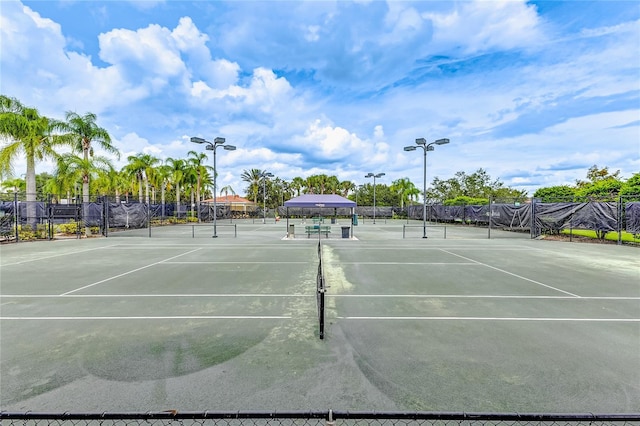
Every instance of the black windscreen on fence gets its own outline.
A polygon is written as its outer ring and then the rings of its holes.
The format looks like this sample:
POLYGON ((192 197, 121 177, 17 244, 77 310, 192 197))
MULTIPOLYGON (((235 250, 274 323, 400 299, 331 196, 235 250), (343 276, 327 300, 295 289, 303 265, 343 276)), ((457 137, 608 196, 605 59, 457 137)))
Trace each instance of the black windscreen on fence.
MULTIPOLYGON (((402 208, 383 206, 357 206, 354 213, 363 218, 374 217, 382 219, 403 217, 409 219, 459 224, 511 231, 530 232, 532 238, 544 234, 556 234, 568 230, 578 229, 595 231, 601 236, 608 232, 629 233, 638 237, 640 233, 640 202, 636 201, 640 196, 620 197, 615 201, 599 201, 542 203, 535 200, 528 202, 490 200, 486 205, 449 206, 439 205, 412 205, 402 208)), ((88 203, 79 202, 70 204, 58 203, 51 197, 46 201, 27 202, 18 198, 16 194, 4 194, 0 199, 0 235, 16 240, 20 240, 20 231, 29 230, 36 233, 36 238, 50 238, 58 231, 53 227, 77 221, 77 229, 82 229, 84 233, 102 234, 106 236, 112 231, 147 228, 162 225, 198 222, 210 223, 214 220, 231 219, 233 214, 230 205, 215 205, 215 211, 212 203, 189 205, 173 203, 148 203, 115 201, 108 197, 99 197, 88 203)), ((326 214, 326 210, 305 208, 290 208, 280 214, 303 217, 326 214)), ((351 216, 351 209, 339 208, 332 210, 332 215, 351 216)))
POLYGON ((626 225, 625 229, 628 233, 635 234, 640 234, 640 202, 625 202, 624 216, 626 225))

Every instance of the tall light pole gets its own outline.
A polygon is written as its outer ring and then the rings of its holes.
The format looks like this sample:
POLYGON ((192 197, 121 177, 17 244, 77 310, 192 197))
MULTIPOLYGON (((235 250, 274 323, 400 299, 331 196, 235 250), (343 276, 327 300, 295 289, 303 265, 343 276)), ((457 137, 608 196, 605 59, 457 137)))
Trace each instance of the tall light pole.
POLYGON ((236 150, 236 146, 232 145, 224 145, 226 141, 225 138, 220 137, 216 137, 213 142, 208 141, 202 138, 196 137, 191 137, 190 140, 191 142, 199 144, 206 144, 206 150, 213 151, 214 158, 213 163, 214 183, 213 187, 214 207, 214 229, 213 238, 217 238, 217 187, 216 183, 217 179, 216 158, 216 150, 219 146, 223 146, 223 150, 231 151, 236 150))
POLYGON ((379 173, 375 174, 370 172, 366 176, 365 174, 365 178, 369 178, 373 177, 373 191, 374 195, 373 200, 373 224, 377 223, 376 222, 376 178, 379 178, 385 175, 385 173, 379 173))
POLYGON ((418 146, 422 148, 424 152, 423 173, 423 238, 427 238, 426 231, 426 164, 427 152, 435 149, 433 145, 442 145, 447 144, 451 141, 446 138, 436 140, 436 141, 427 144, 425 138, 418 138, 415 142, 417 146, 405 146, 403 151, 415 151, 418 146))
POLYGON ((266 223, 266 179, 269 177, 273 177, 274 175, 273 174, 269 172, 263 171, 261 175, 263 182, 263 223, 266 223))

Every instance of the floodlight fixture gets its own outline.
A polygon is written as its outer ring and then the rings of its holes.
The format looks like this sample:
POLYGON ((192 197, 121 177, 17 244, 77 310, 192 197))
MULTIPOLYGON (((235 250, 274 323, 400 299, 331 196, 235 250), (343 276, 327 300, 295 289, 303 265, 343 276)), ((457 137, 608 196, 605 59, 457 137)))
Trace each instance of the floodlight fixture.
MULTIPOLYGON (((216 137, 213 142, 211 142, 199 137, 191 137, 190 140, 193 143, 202 144, 206 143, 207 144, 205 149, 209 151, 213 151, 213 188, 214 210, 214 216, 213 220, 214 228, 213 238, 217 238, 217 180, 216 157, 216 150, 219 146, 223 146, 224 150, 232 151, 236 149, 236 147, 232 145, 223 145, 227 141, 222 137, 216 137)), ((199 214, 199 208, 198 210, 198 216, 199 214)))
POLYGON ((442 145, 447 144, 451 141, 447 138, 444 138, 436 140, 428 144, 427 143, 425 138, 417 138, 415 142, 417 146, 405 146, 403 151, 415 151, 419 145, 423 150, 423 156, 424 160, 423 165, 423 229, 423 238, 427 238, 426 231, 426 166, 427 164, 426 159, 428 151, 434 151, 435 149, 434 145, 442 145))
POLYGON ((370 172, 364 177, 367 178, 373 178, 373 224, 377 223, 376 222, 376 178, 379 178, 385 175, 385 173, 379 173, 375 174, 371 172, 370 172))
POLYGON ((274 175, 270 172, 263 171, 260 176, 262 178, 263 182, 263 224, 266 223, 266 182, 267 178, 274 177, 274 175))

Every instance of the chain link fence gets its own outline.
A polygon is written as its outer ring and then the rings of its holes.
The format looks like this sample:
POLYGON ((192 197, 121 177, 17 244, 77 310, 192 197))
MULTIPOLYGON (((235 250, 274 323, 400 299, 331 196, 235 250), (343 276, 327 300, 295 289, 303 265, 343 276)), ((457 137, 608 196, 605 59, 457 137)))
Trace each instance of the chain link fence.
MULTIPOLYGON (((486 205, 449 206, 434 204, 427 205, 425 218, 423 205, 413 205, 402 208, 383 206, 357 206, 355 212, 363 223, 370 218, 376 218, 386 224, 386 219, 426 220, 431 223, 440 223, 487 228, 487 238, 497 238, 490 233, 492 229, 530 234, 531 239, 546 235, 567 236, 571 240, 589 230, 595 239, 603 240, 617 233, 617 243, 640 244, 640 194, 602 201, 583 199, 557 200, 543 203, 535 199, 528 201, 490 199, 486 205)), ((177 224, 209 223, 233 218, 234 213, 230 205, 217 204, 215 213, 213 203, 180 204, 175 202, 155 203, 146 203, 120 197, 101 196, 92 198, 89 202, 82 202, 77 198, 66 199, 46 194, 38 194, 28 197, 23 193, 0 194, 0 242, 40 239, 48 239, 102 235, 106 236, 115 232, 131 230, 146 231, 135 235, 151 235, 151 228, 177 224)), ((287 214, 291 217, 309 217, 328 214, 324 209, 286 209, 282 207, 275 211, 283 216, 287 214)), ((331 216, 351 216, 351 210, 338 208, 331 212, 331 216)))
POLYGON ((1 425, 67 425, 82 426, 97 425, 104 426, 127 425, 183 425, 242 426, 434 426, 481 426, 485 425, 506 426, 577 426, 581 425, 597 426, 604 425, 627 426, 640 425, 640 413, 610 414, 541 414, 503 413, 375 412, 349 412, 329 411, 307 412, 193 412, 164 411, 140 413, 70 413, 0 412, 1 425))

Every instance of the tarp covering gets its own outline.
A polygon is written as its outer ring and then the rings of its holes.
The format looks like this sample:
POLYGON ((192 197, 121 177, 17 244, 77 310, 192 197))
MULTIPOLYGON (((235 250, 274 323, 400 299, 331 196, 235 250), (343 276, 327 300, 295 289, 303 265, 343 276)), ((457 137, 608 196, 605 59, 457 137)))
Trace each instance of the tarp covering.
POLYGON ((626 231, 633 234, 640 234, 640 202, 626 202, 625 207, 626 231))
POLYGON ((356 203, 336 194, 305 194, 298 197, 285 201, 284 206, 287 207, 317 207, 322 208, 326 207, 333 208, 352 208, 356 207, 356 203))
POLYGON ((617 207, 616 203, 604 202, 590 202, 586 203, 544 203, 536 204, 536 225, 542 232, 555 231, 572 228, 577 229, 586 229, 605 232, 617 230, 617 207))

